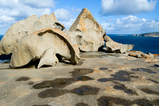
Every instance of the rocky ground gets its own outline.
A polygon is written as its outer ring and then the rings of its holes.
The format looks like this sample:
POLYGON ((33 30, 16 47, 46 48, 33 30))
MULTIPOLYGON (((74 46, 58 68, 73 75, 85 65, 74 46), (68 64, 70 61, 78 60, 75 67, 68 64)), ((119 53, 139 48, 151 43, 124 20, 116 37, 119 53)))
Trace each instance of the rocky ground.
POLYGON ((58 64, 54 67, 44 67, 40 69, 35 69, 35 67, 31 66, 28 68, 22 68, 10 69, 8 63, 0 64, 0 102, 1 106, 113 106, 120 105, 131 106, 129 105, 137 106, 135 105, 144 106, 159 106, 159 57, 157 57, 153 60, 147 60, 149 59, 130 57, 125 54, 121 54, 98 52, 86 52, 81 54, 81 59, 78 65, 72 65, 67 62, 62 62, 58 64))

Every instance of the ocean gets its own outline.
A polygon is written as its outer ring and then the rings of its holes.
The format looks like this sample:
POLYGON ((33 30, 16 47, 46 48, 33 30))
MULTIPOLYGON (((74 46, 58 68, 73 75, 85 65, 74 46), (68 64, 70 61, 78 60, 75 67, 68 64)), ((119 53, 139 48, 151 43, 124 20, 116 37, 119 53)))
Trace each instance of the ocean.
POLYGON ((110 34, 106 34, 109 36, 115 41, 120 43, 127 44, 134 44, 134 46, 133 50, 145 52, 143 53, 146 53, 159 54, 159 37, 146 37, 134 36, 126 35, 110 34))
MULTIPOLYGON (((109 36, 115 41, 119 43, 128 44, 134 44, 134 46, 133 50, 145 52, 143 53, 146 53, 159 54, 159 37, 145 37, 133 36, 127 35, 111 34, 106 34, 109 36)), ((8 61, 6 60, 0 60, 0 64, 1 63, 5 61, 8 61)), ((4 35, 0 35, 0 41, 1 39, 3 36, 4 35)))

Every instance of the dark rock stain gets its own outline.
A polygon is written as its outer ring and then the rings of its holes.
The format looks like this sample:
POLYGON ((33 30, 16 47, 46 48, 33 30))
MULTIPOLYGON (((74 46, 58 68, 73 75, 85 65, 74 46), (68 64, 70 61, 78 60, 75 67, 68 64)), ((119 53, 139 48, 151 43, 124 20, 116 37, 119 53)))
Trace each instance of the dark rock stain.
POLYGON ((154 67, 159 67, 159 65, 157 64, 155 64, 154 67))
POLYGON ((100 97, 98 100, 97 98, 98 106, 115 106, 114 103, 116 104, 120 104, 126 106, 130 106, 131 105, 131 101, 130 100, 126 100, 121 98, 113 97, 108 97, 110 96, 106 97, 108 96, 104 96, 100 97))
POLYGON ((108 69, 109 68, 102 67, 98 69, 102 70, 103 70, 103 71, 108 69))
POLYGON ((35 83, 33 82, 29 82, 28 85, 33 85, 35 83))
POLYGON ((61 96, 65 94, 71 92, 69 90, 61 89, 57 89, 53 88, 51 89, 47 89, 39 93, 38 96, 40 98, 54 97, 56 97, 61 96))
POLYGON ((149 73, 157 73, 149 69, 142 68, 138 68, 136 69, 132 69, 130 70, 137 71, 141 71, 149 73))
POLYGON ((159 106, 159 99, 155 100, 154 99, 153 103, 155 106, 159 106))
POLYGON ((95 79, 87 76, 82 76, 76 79, 79 81, 84 81, 93 80, 95 79))
POLYGON ((99 88, 89 86, 85 85, 83 86, 82 86, 78 88, 72 89, 74 90, 69 90, 58 88, 47 89, 39 93, 38 96, 40 98, 55 97, 61 96, 67 93, 73 93, 81 96, 84 95, 94 95, 98 93, 99 92, 99 88))
POLYGON ((93 78, 87 76, 83 76, 85 75, 93 72, 95 70, 82 68, 77 68, 75 69, 73 70, 75 71, 70 72, 72 77, 70 78, 58 78, 54 80, 46 81, 44 81, 40 83, 34 85, 33 88, 35 89, 50 88, 52 89, 47 89, 39 93, 38 96, 41 98, 52 97, 56 97, 61 96, 67 93, 73 93, 79 95, 87 95, 91 94, 94 95, 98 93, 99 89, 100 88, 97 88, 85 85, 86 86, 82 86, 78 88, 72 89, 74 90, 70 90, 62 89, 62 88, 66 87, 66 86, 78 81, 84 81, 93 80, 93 78))
POLYGON ((133 101, 132 104, 137 104, 139 106, 153 106, 153 103, 151 101, 144 99, 137 99, 133 101))
POLYGON ((91 69, 77 68, 78 69, 74 69, 74 71, 70 72, 72 75, 71 74, 72 78, 58 78, 54 80, 46 81, 44 81, 33 86, 34 89, 51 88, 49 87, 56 88, 64 88, 64 87, 73 83, 80 80, 81 81, 93 80, 94 79, 86 76, 82 76, 93 72, 94 70, 91 69))
POLYGON ((131 106, 129 105, 137 104, 139 106, 153 106, 153 102, 150 101, 145 99, 139 99, 133 100, 133 101, 120 98, 116 97, 103 96, 101 97, 98 99, 97 98, 98 106, 115 106, 115 104, 126 106, 131 106))
POLYGON ((147 88, 141 88, 141 91, 146 92, 144 93, 150 94, 159 95, 159 92, 151 90, 147 88))
POLYGON ((90 106, 88 104, 81 102, 79 103, 77 103, 76 106, 90 106))
POLYGON ((110 75, 114 78, 102 78, 97 80, 101 82, 114 81, 131 81, 131 78, 138 78, 138 76, 133 76, 130 74, 135 74, 130 72, 129 72, 121 70, 122 71, 116 72, 117 73, 110 75))
POLYGON ((60 78, 50 81, 44 81, 40 83, 33 86, 34 89, 38 89, 47 88, 53 87, 51 88, 63 88, 68 85, 74 82, 74 79, 72 78, 60 78))
POLYGON ((158 81, 152 79, 148 79, 148 80, 153 82, 157 84, 158 83, 159 83, 158 81))
POLYGON ((126 93, 133 95, 139 95, 134 91, 132 90, 127 88, 126 86, 122 84, 117 84, 119 85, 115 85, 114 87, 115 88, 113 89, 122 90, 126 93))
POLYGON ((80 96, 85 95, 95 95, 99 92, 99 88, 89 86, 85 85, 86 86, 82 86, 78 88, 73 89, 72 92, 73 93, 78 95, 82 95, 80 96))
POLYGON ((26 77, 22 77, 16 80, 17 81, 26 81, 30 79, 31 78, 26 77))
POLYGON ((82 76, 93 72, 95 70, 84 68, 75 68, 77 69, 73 69, 75 70, 69 73, 73 74, 70 76, 73 76, 73 78, 81 77, 82 76))

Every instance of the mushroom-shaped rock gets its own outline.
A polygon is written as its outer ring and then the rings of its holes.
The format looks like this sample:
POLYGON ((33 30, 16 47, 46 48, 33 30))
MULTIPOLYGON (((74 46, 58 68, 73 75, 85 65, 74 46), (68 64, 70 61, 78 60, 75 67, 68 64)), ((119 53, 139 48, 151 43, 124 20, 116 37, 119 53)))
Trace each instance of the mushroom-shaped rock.
POLYGON ((113 53, 111 52, 122 53, 129 51, 133 49, 134 45, 130 45, 118 43, 112 40, 109 36, 105 35, 103 36, 106 43, 105 43, 107 51, 113 53))
POLYGON ((75 49, 69 41, 66 35, 60 30, 58 29, 48 28, 30 34, 22 38, 16 44, 12 54, 10 66, 13 67, 21 67, 27 65, 29 62, 37 60, 40 60, 37 68, 39 68, 44 65, 49 65, 53 66, 57 64, 55 63, 58 63, 58 59, 57 59, 56 55, 59 55, 70 61, 70 63, 75 64, 77 64, 79 57, 78 51, 75 51, 79 49, 75 49))
POLYGON ((65 31, 66 35, 68 35, 68 36, 71 41, 73 45, 79 45, 80 50, 85 51, 98 51, 99 48, 103 45, 104 45, 103 36, 106 32, 105 31, 101 26, 94 18, 90 11, 85 8, 81 11, 81 12, 78 17, 68 31, 65 31))
POLYGON ((39 18, 38 19, 36 15, 33 15, 24 20, 19 21, 14 24, 11 26, 3 37, 1 41, 0 48, 0 53, 3 54, 8 54, 12 53, 13 50, 16 44, 17 41, 18 43, 18 40, 27 35, 39 30, 46 28, 56 28, 56 29, 58 28, 62 30, 64 29, 64 26, 58 22, 53 12, 52 14, 48 15, 44 15, 39 18))

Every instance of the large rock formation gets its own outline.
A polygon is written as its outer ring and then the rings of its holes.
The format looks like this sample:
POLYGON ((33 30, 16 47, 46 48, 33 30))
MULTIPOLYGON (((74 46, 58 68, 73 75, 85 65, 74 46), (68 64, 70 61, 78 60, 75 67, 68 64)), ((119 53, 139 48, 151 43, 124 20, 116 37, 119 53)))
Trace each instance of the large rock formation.
POLYGON ((22 38, 16 44, 12 53, 11 61, 10 66, 13 67, 21 67, 26 65, 30 62, 33 61, 41 59, 40 60, 40 61, 37 68, 39 68, 44 65, 55 66, 58 61, 57 55, 59 55, 70 61, 70 63, 75 64, 78 62, 79 56, 78 52, 76 51, 70 42, 69 42, 67 37, 61 30, 57 29, 48 28, 30 34, 22 38))
POLYGON ((68 36, 71 41, 73 45, 79 45, 80 50, 85 51, 98 51, 99 48, 103 45, 104 45, 103 38, 103 36, 106 32, 105 31, 97 21, 95 20, 90 11, 85 8, 81 11, 81 12, 78 17, 68 31, 65 31, 66 35, 68 35, 68 36))
POLYGON ((111 52, 122 53, 129 51, 133 49, 134 45, 130 45, 118 43, 113 41, 109 36, 105 35, 104 34, 104 39, 106 43, 105 44, 107 51, 113 53, 111 52))
POLYGON ((36 15, 33 15, 24 20, 22 20, 18 22, 17 22, 10 27, 4 36, 1 41, 0 48, 0 53, 3 54, 8 54, 12 53, 13 50, 16 44, 16 42, 23 37, 25 37, 27 35, 39 30, 46 28, 57 28, 63 30, 64 28, 64 26, 58 22, 53 12, 51 15, 44 15, 39 18, 36 17, 36 15))
POLYGON ((25 20, 20 21, 12 25, 2 39, 0 43, 0 54, 8 54, 12 53, 11 61, 10 66, 13 67, 21 67, 26 65, 32 61, 40 60, 38 64, 37 68, 39 68, 44 65, 49 65, 54 66, 57 62, 64 57, 65 59, 70 61, 70 63, 75 64, 79 63, 78 62, 79 56, 79 50, 84 51, 97 51, 103 47, 104 45, 104 39, 106 43, 107 52, 118 52, 122 53, 128 51, 130 51, 133 47, 133 45, 125 45, 115 42, 109 37, 107 36, 105 31, 101 26, 94 18, 90 12, 90 11, 85 8, 81 11, 81 12, 76 20, 67 32, 65 30, 66 36, 63 31, 64 27, 64 26, 58 22, 53 12, 51 15, 43 15, 42 17, 38 18, 34 15, 29 17, 25 20))

